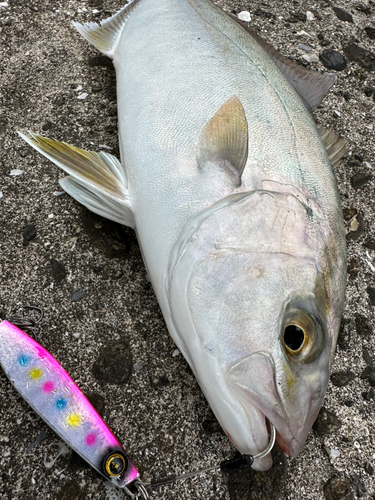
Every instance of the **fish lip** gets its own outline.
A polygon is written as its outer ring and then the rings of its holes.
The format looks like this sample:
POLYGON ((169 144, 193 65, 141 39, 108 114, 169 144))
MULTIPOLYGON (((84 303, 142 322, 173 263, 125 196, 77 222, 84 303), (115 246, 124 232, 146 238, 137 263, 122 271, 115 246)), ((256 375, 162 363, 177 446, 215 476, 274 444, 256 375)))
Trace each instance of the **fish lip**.
POLYGON ((289 425, 285 424, 285 428, 282 430, 280 430, 280 425, 274 423, 270 417, 265 413, 263 413, 262 409, 258 407, 259 411, 264 414, 266 420, 274 426, 276 431, 276 437, 275 444, 286 454, 291 457, 297 456, 303 447, 291 430, 289 425))
POLYGON ((299 441, 289 425, 289 418, 278 391, 275 374, 276 370, 275 363, 272 354, 266 351, 256 351, 233 364, 227 374, 226 380, 231 390, 235 394, 242 406, 245 413, 248 417, 250 424, 252 419, 252 406, 264 422, 266 426, 268 421, 276 428, 276 443, 280 449, 290 456, 297 456, 301 450, 303 445, 299 441), (268 373, 272 374, 272 383, 268 386, 264 387, 265 391, 259 392, 259 387, 255 388, 243 383, 243 372, 237 377, 235 371, 237 367, 241 367, 245 368, 245 377, 250 379, 252 364, 257 367, 261 362, 268 373), (250 370, 246 372, 246 364, 250 370))
MULTIPOLYGON (((275 444, 285 453, 290 456, 295 456, 296 453, 287 445, 282 433, 262 409, 257 405, 252 402, 252 403, 263 416, 264 416, 269 435, 271 435, 271 424, 275 428, 276 434, 275 444)), ((289 425, 287 427, 293 439, 287 441, 294 443, 294 442, 298 444, 298 448, 300 448, 300 445, 298 441, 291 431, 289 425)))
POLYGON ((290 456, 292 456, 292 454, 288 447, 287 446, 280 432, 276 430, 276 443, 279 448, 285 453, 290 456))
POLYGON ((302 446, 295 436, 292 432, 289 426, 286 426, 287 431, 290 433, 290 437, 285 437, 285 429, 283 433, 283 431, 279 430, 277 425, 272 420, 257 404, 251 402, 265 418, 265 422, 270 436, 271 432, 271 428, 270 425, 273 425, 276 431, 276 435, 275 444, 286 454, 291 457, 297 456, 301 450, 302 446))

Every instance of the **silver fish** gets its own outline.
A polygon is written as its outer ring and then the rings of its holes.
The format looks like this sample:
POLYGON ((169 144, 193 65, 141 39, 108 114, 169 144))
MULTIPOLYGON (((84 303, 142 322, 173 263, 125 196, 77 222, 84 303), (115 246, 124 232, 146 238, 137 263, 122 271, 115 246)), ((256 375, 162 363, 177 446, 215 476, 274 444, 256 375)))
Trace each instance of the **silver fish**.
MULTIPOLYGON (((334 83, 335 77, 305 70, 282 56, 208 0, 133 0, 114 16, 100 24, 75 25, 79 32, 101 51, 112 58, 116 69, 121 163, 110 154, 89 152, 30 133, 25 140, 70 175, 60 181, 63 188, 92 211, 135 229, 146 266, 170 334, 188 362, 221 425, 240 452, 254 455, 266 448, 268 441, 267 419, 277 428, 277 444, 292 457, 300 452, 321 405, 329 377, 343 307, 346 272, 345 234, 340 203, 332 166, 344 155, 344 145, 334 132, 317 128, 311 113, 334 83)), ((254 469, 267 470, 273 463, 270 455, 254 463, 254 469)))

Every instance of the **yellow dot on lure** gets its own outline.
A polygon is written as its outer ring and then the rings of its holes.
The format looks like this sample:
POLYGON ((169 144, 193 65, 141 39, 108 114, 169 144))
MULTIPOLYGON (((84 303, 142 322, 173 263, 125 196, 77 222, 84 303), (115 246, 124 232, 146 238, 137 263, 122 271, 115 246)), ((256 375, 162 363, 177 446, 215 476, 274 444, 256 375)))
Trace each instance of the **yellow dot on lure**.
POLYGON ((67 417, 67 421, 68 425, 72 427, 76 427, 80 425, 81 421, 81 419, 80 415, 76 414, 72 414, 67 417))
POLYGON ((32 380, 36 380, 42 377, 43 373, 42 369, 38 368, 33 368, 29 373, 30 379, 32 380))

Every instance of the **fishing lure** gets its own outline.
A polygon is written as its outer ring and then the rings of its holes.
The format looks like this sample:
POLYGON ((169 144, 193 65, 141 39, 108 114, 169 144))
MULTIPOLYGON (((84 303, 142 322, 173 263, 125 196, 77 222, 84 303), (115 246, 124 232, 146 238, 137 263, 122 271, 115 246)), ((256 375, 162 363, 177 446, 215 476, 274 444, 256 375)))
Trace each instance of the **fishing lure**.
POLYGON ((139 474, 128 455, 91 404, 72 379, 51 354, 25 333, 8 321, 2 321, 0 325, 0 362, 5 373, 17 390, 27 402, 68 445, 101 474, 121 488, 125 488, 139 478, 139 474))
POLYGON ((168 477, 151 483, 143 483, 140 479, 140 475, 126 452, 89 401, 69 375, 49 352, 19 328, 29 331, 43 318, 42 310, 33 306, 25 306, 39 310, 41 317, 36 321, 16 317, 11 318, 20 328, 8 321, 0 322, 0 363, 6 375, 19 393, 42 419, 77 453, 99 473, 118 487, 124 489, 128 496, 135 500, 142 498, 146 500, 150 498, 146 488, 159 486, 212 471, 219 471, 229 473, 251 467, 255 460, 260 460, 269 453, 275 444, 276 434, 275 428, 271 425, 271 436, 267 448, 262 452, 254 456, 248 455, 237 456, 233 459, 223 461, 219 466, 210 467, 179 476, 168 477), (137 493, 132 493, 128 486, 133 485, 137 493))

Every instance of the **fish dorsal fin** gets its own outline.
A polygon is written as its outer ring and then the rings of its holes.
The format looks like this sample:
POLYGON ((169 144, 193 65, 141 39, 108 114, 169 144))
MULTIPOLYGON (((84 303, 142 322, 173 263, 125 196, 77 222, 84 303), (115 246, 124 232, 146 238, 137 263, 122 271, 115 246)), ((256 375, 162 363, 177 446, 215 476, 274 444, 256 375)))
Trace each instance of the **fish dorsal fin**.
POLYGON ((200 166, 208 162, 218 162, 219 165, 229 170, 230 175, 236 177, 236 183, 240 184, 242 173, 246 164, 248 153, 248 125, 244 109, 238 97, 234 96, 225 102, 222 106, 209 121, 203 130, 199 140, 197 160, 200 166))
POLYGON ((73 24, 80 34, 99 50, 108 56, 113 58, 122 32, 125 25, 126 21, 139 1, 140 0, 131 0, 130 3, 125 6, 119 11, 111 17, 102 21, 100 25, 92 22, 84 25, 73 21, 73 24))
POLYGON ((346 153, 346 145, 344 139, 340 138, 339 136, 332 128, 328 129, 318 124, 317 129, 323 143, 332 166, 336 166, 345 155, 346 153))
POLYGON ((230 16, 237 22, 258 42, 271 58, 290 83, 301 96, 308 107, 312 112, 320 104, 326 94, 336 81, 336 77, 332 74, 327 73, 321 74, 317 71, 307 69, 279 53, 273 46, 261 38, 255 31, 233 16, 230 16))

